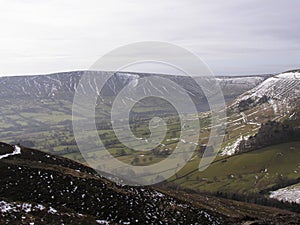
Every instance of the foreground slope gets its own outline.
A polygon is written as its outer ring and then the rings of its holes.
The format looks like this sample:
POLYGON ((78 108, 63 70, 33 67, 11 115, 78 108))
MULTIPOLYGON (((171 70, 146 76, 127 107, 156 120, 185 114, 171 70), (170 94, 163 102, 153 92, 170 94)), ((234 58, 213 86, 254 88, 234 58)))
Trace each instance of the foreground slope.
POLYGON ((160 188, 120 186, 100 176, 92 169, 76 162, 35 150, 17 146, 1 144, 0 153, 3 155, 20 148, 21 151, 13 155, 7 155, 0 160, 1 179, 0 184, 0 224, 7 224, 243 224, 253 222, 257 224, 292 224, 300 220, 299 215, 281 210, 212 197, 160 188), (228 204, 231 209, 227 208, 228 204))
MULTIPOLYGON (((49 220, 54 220, 53 224, 78 224, 86 218, 89 224, 97 224, 96 220, 120 224, 223 224, 226 219, 214 212, 207 210, 202 210, 191 205, 189 203, 161 193, 150 188, 142 188, 136 187, 120 186, 101 177, 93 170, 76 162, 30 149, 22 148, 21 153, 2 158, 0 162, 1 179, 0 184, 0 195, 2 199, 0 203, 1 216, 0 217, 1 224, 19 224, 23 217, 27 221, 31 220, 35 221, 44 220, 36 224, 49 224, 49 220)), ((0 151, 6 151, 7 146, 3 146, 0 151)))

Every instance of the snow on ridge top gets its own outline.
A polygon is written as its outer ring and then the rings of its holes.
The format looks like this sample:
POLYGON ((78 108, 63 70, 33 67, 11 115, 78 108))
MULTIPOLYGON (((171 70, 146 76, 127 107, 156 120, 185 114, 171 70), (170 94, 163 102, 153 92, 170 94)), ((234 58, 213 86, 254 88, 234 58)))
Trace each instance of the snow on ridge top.
POLYGON ((274 76, 274 77, 279 78, 283 78, 296 79, 300 79, 300 71, 296 71, 294 72, 285 72, 274 76))
POLYGON ((139 78, 140 77, 137 73, 123 72, 119 71, 121 72, 116 72, 115 74, 119 76, 128 77, 139 78))
POLYGON ((240 85, 247 86, 251 87, 252 85, 254 87, 259 84, 265 80, 266 80, 266 78, 261 76, 247 76, 243 77, 226 77, 222 78, 220 77, 216 77, 215 80, 219 82, 222 85, 240 85))

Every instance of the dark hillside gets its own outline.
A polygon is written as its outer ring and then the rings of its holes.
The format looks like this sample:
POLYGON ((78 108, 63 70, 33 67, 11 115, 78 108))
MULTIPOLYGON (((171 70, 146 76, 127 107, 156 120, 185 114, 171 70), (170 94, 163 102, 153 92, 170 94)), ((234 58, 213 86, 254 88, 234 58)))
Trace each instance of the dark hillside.
POLYGON ((37 150, 21 147, 21 153, 18 153, 19 146, 13 146, 2 143, 0 151, 6 154, 16 154, 3 156, 0 160, 1 179, 0 184, 0 224, 245 224, 245 222, 254 222, 258 224, 293 224, 293 221, 300 221, 300 216, 294 213, 281 210, 244 203, 239 203, 229 200, 215 198, 196 194, 172 191, 171 189, 157 189, 149 187, 134 187, 118 185, 100 176, 92 169, 82 164, 60 157, 41 152, 37 150), (236 212, 231 214, 226 208, 227 204, 236 212), (269 217, 265 216, 273 212, 269 217))

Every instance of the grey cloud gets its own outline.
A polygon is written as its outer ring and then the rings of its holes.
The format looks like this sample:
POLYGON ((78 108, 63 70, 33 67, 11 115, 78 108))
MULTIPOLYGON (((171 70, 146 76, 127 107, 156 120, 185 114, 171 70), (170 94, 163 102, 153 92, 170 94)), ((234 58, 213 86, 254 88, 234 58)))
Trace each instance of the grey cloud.
POLYGON ((55 71, 63 71, 71 69, 87 69, 97 58, 116 47, 133 42, 149 40, 167 41, 185 47, 203 57, 207 64, 218 74, 252 74, 278 70, 292 69, 299 64, 300 34, 300 15, 298 11, 300 2, 296 0, 285 1, 281 0, 276 1, 270 0, 261 1, 257 0, 230 0, 223 3, 216 0, 209 0, 199 1, 195 0, 185 1, 178 0, 154 1, 123 0, 103 1, 92 0, 84 1, 69 1, 65 0, 41 1, 19 1, 3 0, 0 12, 0 25, 2 29, 0 36, 0 57, 7 63, 1 63, 1 74, 43 73, 55 71), (62 56, 59 63, 56 56, 62 56), (27 60, 31 57, 32 61, 27 60))

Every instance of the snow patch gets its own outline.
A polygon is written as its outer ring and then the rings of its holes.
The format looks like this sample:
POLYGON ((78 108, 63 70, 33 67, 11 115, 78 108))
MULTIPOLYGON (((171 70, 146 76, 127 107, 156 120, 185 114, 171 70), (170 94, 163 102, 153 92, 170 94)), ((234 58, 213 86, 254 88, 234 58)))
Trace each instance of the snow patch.
POLYGON ((276 76, 276 77, 283 78, 296 79, 300 79, 300 72, 285 72, 287 73, 283 73, 276 76))
POLYGON ((10 156, 21 154, 21 148, 19 146, 15 145, 14 147, 14 151, 11 153, 10 153, 3 155, 0 156, 0 159, 6 158, 10 156))
POLYGON ((48 213, 55 214, 57 213, 57 210, 51 207, 50 207, 48 211, 48 213))
POLYGON ((105 220, 96 220, 96 223, 105 225, 109 225, 109 222, 105 220))
POLYGON ((39 204, 35 206, 29 203, 20 203, 12 202, 8 203, 8 202, 2 200, 1 202, 0 200, 0 213, 6 213, 19 212, 23 212, 28 213, 36 211, 42 211, 46 208, 44 206, 39 204))
POLYGON ((240 143, 245 139, 249 138, 247 137, 244 138, 242 135, 240 137, 236 139, 236 141, 232 143, 233 144, 227 146, 221 151, 220 155, 223 156, 227 155, 230 156, 236 153, 237 151, 238 153, 240 143))
POLYGON ((290 202, 294 202, 298 204, 300 204, 300 187, 299 185, 297 186, 291 186, 273 191, 271 192, 269 197, 272 198, 274 198, 280 201, 290 202))

